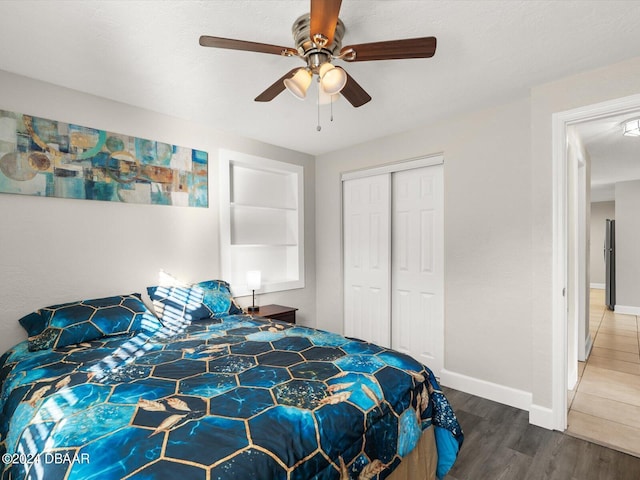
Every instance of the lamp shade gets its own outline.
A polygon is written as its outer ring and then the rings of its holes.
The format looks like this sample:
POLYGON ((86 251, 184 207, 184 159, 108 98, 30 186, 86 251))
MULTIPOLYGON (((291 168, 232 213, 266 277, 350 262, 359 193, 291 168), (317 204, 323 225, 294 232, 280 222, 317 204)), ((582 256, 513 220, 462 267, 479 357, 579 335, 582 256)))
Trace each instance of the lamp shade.
POLYGON ((347 78, 346 72, 341 67, 336 67, 330 63, 327 62, 322 65, 319 70, 319 74, 321 81, 322 88, 328 95, 334 95, 340 92, 346 84, 347 78))
POLYGON ((628 136, 640 136, 640 119, 632 119, 634 120, 629 120, 624 123, 623 131, 623 135, 628 136))
POLYGON ((304 99, 306 97, 306 93, 310 85, 312 77, 310 72, 306 68, 301 68, 296 71, 293 77, 285 79, 284 82, 285 87, 295 96, 300 99, 304 99))
POLYGON ((261 285, 261 271, 257 270, 247 271, 246 281, 247 283, 247 290, 256 290, 260 289, 261 285))

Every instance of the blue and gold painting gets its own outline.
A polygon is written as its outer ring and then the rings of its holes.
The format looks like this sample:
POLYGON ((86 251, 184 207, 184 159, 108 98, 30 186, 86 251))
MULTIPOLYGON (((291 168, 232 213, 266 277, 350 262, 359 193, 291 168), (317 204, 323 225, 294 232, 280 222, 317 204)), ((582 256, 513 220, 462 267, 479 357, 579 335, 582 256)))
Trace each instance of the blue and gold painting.
POLYGON ((165 143, 8 111, 0 110, 0 193, 146 204, 208 207, 208 157, 206 152, 165 143))

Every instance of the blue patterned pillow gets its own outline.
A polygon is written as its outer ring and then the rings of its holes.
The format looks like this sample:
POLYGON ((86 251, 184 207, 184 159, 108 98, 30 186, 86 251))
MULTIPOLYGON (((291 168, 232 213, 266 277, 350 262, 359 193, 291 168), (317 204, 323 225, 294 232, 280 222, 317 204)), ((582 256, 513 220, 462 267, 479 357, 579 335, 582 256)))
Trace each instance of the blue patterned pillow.
POLYGON ((148 309, 141 299, 141 294, 133 294, 79 301, 46 307, 20 319, 21 324, 29 334, 28 347, 30 351, 60 348, 65 346, 89 341, 107 336, 111 336, 140 331, 152 333, 163 326, 148 309), (37 316, 42 317, 39 321, 37 316))
POLYGON ((195 321, 208 318, 216 318, 231 314, 243 313, 241 309, 232 297, 229 284, 221 280, 210 280, 191 285, 179 286, 153 286, 147 288, 148 293, 153 302, 157 315, 164 324, 172 324, 179 320, 195 321))
POLYGON ((31 337, 37 335, 43 331, 46 327, 46 321, 41 313, 41 310, 37 310, 19 319, 19 322, 23 328, 27 331, 28 336, 31 337))

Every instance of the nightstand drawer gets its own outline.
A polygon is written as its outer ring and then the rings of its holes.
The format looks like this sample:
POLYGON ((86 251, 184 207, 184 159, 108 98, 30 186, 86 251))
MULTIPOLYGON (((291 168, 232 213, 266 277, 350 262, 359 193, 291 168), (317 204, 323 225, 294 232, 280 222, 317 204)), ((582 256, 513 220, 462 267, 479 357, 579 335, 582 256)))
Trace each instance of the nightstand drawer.
POLYGON ((286 322, 294 324, 296 323, 296 314, 297 308, 279 305, 272 304, 268 305, 260 306, 258 312, 250 312, 253 314, 272 319, 286 322))
POLYGON ((269 318, 295 324, 296 318, 296 314, 294 309, 293 311, 285 313, 273 315, 270 315, 269 318))

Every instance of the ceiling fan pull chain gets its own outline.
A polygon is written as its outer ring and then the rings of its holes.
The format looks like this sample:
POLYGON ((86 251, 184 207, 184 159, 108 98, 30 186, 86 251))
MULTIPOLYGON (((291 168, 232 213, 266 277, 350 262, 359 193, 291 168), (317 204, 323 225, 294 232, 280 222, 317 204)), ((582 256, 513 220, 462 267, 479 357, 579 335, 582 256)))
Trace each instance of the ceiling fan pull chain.
POLYGON ((330 121, 333 122, 333 109, 334 95, 331 95, 330 104, 330 121))
POLYGON ((317 88, 318 86, 317 95, 317 131, 319 132, 321 131, 320 118, 320 89, 321 87, 320 82, 320 78, 318 75, 317 80, 317 88))

